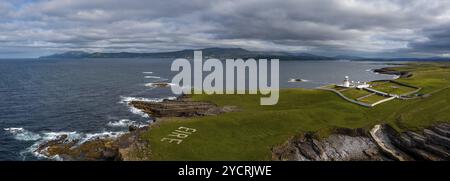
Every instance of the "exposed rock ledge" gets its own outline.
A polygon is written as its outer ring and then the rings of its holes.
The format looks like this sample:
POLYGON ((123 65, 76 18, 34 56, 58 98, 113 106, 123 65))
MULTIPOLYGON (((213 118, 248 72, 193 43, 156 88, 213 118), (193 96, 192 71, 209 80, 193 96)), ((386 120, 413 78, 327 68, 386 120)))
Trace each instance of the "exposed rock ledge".
POLYGON ((193 101, 189 98, 185 96, 181 96, 181 97, 175 100, 165 100, 162 102, 150 102, 134 101, 130 102, 130 105, 143 111, 157 118, 164 117, 185 117, 202 116, 215 115, 227 112, 236 111, 236 107, 232 106, 228 106, 220 107, 210 102, 193 101))
POLYGON ((392 68, 388 67, 385 68, 375 69, 374 72, 382 74, 392 75, 396 75, 400 77, 401 78, 407 78, 412 76, 412 73, 407 71, 401 71, 393 70, 392 68))
POLYGON ((291 138, 285 144, 272 148, 272 159, 277 160, 300 160, 298 161, 313 160, 325 161, 332 160, 337 161, 360 160, 374 161, 379 160, 397 160, 402 161, 425 160, 450 160, 450 125, 443 123, 424 130, 420 133, 409 131, 402 133, 398 133, 392 128, 386 125, 377 125, 368 133, 358 129, 354 130, 345 129, 341 129, 327 138, 323 139, 317 139, 314 134, 308 133, 291 138))
POLYGON ((46 142, 40 145, 35 152, 48 157, 52 157, 57 156, 63 160, 70 161, 70 160, 83 161, 109 161, 132 160, 145 160, 149 157, 148 153, 142 152, 140 150, 149 150, 146 148, 149 144, 140 138, 140 134, 147 129, 147 127, 141 128, 130 128, 130 132, 117 138, 100 138, 87 141, 78 145, 78 140, 68 140, 66 135, 60 135, 57 139, 46 142))

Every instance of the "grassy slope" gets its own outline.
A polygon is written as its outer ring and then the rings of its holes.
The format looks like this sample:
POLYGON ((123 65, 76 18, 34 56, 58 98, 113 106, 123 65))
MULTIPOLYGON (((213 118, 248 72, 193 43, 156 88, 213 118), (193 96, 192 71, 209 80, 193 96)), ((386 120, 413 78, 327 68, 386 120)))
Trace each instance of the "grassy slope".
POLYGON ((387 93, 391 94, 395 94, 399 95, 411 92, 415 90, 417 90, 416 89, 409 87, 403 86, 395 83, 389 82, 382 82, 384 83, 380 83, 372 87, 373 89, 387 93))
POLYGON ((389 98, 387 97, 382 96, 375 94, 372 95, 359 100, 360 101, 366 103, 372 104, 382 100, 385 99, 389 98))
MULTIPOLYGON (((420 99, 404 101, 396 100, 388 102, 374 108, 366 108, 344 101, 332 92, 317 90, 293 89, 285 89, 280 92, 280 100, 276 106, 259 106, 259 95, 197 95, 193 98, 197 100, 211 101, 219 105, 236 105, 242 110, 238 112, 228 113, 222 115, 187 119, 174 119, 160 122, 142 136, 150 141, 152 160, 265 160, 270 159, 270 148, 287 140, 290 136, 307 131, 317 131, 326 137, 332 127, 343 127, 354 128, 361 127, 368 128, 378 123, 387 122, 399 130, 414 129, 420 129, 436 122, 448 122, 450 118, 450 89, 445 89, 425 99, 420 99), (194 128, 199 130, 187 138, 179 145, 159 141, 180 126, 194 128)), ((424 87, 424 92, 430 92, 450 85, 450 69, 442 69, 432 65, 420 66, 413 65, 399 68, 415 70, 413 78, 399 80, 414 85, 424 87), (432 74, 433 68, 436 73, 432 74)))
POLYGON ((346 90, 341 92, 344 96, 348 97, 348 98, 356 100, 358 98, 371 94, 370 92, 364 90, 360 90, 355 88, 350 88, 346 90))

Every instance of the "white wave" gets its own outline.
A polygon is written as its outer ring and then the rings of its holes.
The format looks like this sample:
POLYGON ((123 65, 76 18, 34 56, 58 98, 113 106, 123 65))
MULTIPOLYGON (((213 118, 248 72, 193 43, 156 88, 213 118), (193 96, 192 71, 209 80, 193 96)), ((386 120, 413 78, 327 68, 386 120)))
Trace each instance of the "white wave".
POLYGON ((26 130, 23 128, 5 128, 3 129, 12 135, 14 135, 14 137, 16 140, 27 141, 33 141, 38 140, 42 137, 40 135, 26 130))
POLYGON ((366 69, 365 71, 370 72, 374 71, 371 69, 366 69))
POLYGON ((135 97, 131 97, 121 96, 121 99, 119 103, 128 103, 134 101, 151 102, 161 102, 165 99, 173 100, 177 98, 178 97, 171 96, 173 97, 159 98, 151 98, 135 97))
POLYGON ((132 121, 128 119, 121 119, 121 120, 113 122, 108 122, 107 126, 112 127, 130 127, 128 126, 142 127, 146 126, 146 125, 135 122, 137 121, 132 121))
POLYGON ((112 138, 116 138, 126 133, 126 132, 121 131, 119 132, 105 131, 107 132, 95 133, 89 133, 85 134, 83 138, 80 140, 79 144, 84 143, 84 142, 96 139, 112 138))
POLYGON ((121 101, 118 103, 127 104, 129 108, 129 111, 133 113, 134 114, 139 115, 142 117, 147 118, 151 117, 149 115, 141 110, 134 107, 130 105, 128 105, 128 103, 134 101, 151 102, 161 102, 165 99, 174 100, 178 97, 155 98, 151 98, 133 97, 129 97, 121 96, 121 101))
POLYGON ((144 78, 149 79, 161 79, 161 77, 157 76, 144 76, 144 78))
POLYGON ((132 106, 130 106, 129 109, 130 112, 134 114, 138 115, 144 118, 150 118, 150 116, 146 113, 139 109, 132 106))
POLYGON ((153 72, 141 72, 144 74, 153 74, 153 72))
POLYGON ((67 135, 67 139, 66 137, 65 141, 73 141, 80 140, 82 138, 82 134, 75 131, 71 132, 62 131, 60 132, 46 132, 42 133, 42 140, 45 141, 55 140, 59 138, 59 137, 63 135, 67 135))
POLYGON ((60 136, 66 135, 68 137, 62 142, 66 143, 74 141, 76 142, 76 146, 78 146, 83 143, 92 140, 96 139, 111 138, 116 138, 126 133, 121 131, 117 132, 108 131, 96 133, 79 133, 75 131, 71 132, 60 131, 62 132, 44 132, 36 142, 31 146, 19 154, 23 155, 27 153, 30 153, 36 157, 39 158, 43 158, 62 161, 63 159, 58 155, 50 156, 52 157, 47 156, 47 148, 42 149, 39 153, 38 149, 43 143, 61 138, 60 136))

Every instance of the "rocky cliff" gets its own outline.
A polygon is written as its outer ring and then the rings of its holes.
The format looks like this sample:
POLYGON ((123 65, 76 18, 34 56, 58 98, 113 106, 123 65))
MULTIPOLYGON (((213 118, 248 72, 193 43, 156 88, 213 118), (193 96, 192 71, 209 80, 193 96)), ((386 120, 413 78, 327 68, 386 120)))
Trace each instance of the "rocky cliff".
POLYGON ((318 161, 340 161, 361 160, 370 161, 393 160, 403 161, 426 160, 434 161, 439 160, 450 160, 450 125, 445 123, 425 129, 421 132, 417 132, 409 131, 402 133, 396 131, 388 125, 377 125, 368 132, 358 129, 353 131, 348 129, 341 129, 327 138, 319 139, 312 133, 308 133, 296 136, 290 139, 285 143, 272 149, 272 160, 292 160, 305 161, 309 160, 318 161))

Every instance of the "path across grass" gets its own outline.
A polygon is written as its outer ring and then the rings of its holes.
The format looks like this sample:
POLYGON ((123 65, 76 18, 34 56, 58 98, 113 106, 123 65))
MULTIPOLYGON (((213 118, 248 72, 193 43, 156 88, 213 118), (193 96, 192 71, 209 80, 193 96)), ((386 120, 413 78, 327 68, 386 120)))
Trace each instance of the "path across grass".
MULTIPOLYGON (((408 100, 394 100, 372 108, 367 108, 345 101, 334 93, 321 90, 291 89, 285 89, 280 91, 280 99, 278 104, 274 106, 259 106, 260 95, 196 95, 192 98, 199 101, 209 101, 222 106, 231 105, 239 107, 240 111, 214 116, 188 118, 175 118, 157 123, 148 131, 141 136, 150 142, 150 152, 152 160, 271 160, 271 148, 286 141, 291 136, 308 131, 318 132, 321 136, 328 136, 335 127, 357 128, 369 128, 376 124, 387 123, 400 131, 421 129, 437 122, 450 122, 450 89, 444 89, 435 93, 431 97, 408 100), (196 132, 189 135, 179 144, 161 141, 179 127, 196 129, 196 132)), ((450 85, 450 69, 446 68, 447 64, 412 64, 397 69, 407 70, 413 73, 413 77, 397 79, 398 81, 422 87, 421 92, 427 93, 450 85)))

